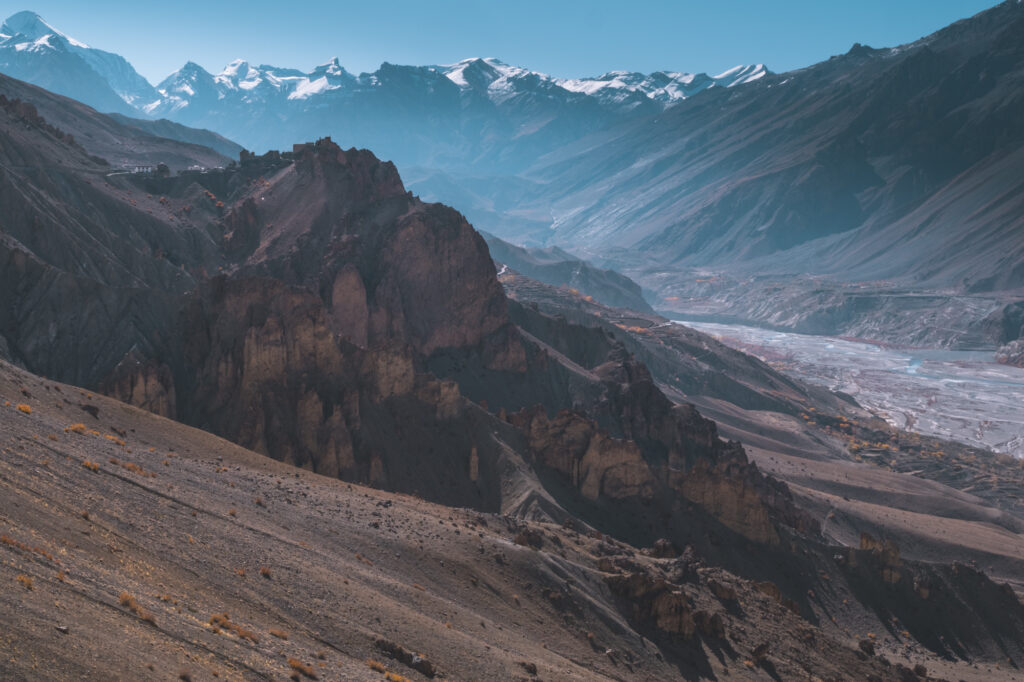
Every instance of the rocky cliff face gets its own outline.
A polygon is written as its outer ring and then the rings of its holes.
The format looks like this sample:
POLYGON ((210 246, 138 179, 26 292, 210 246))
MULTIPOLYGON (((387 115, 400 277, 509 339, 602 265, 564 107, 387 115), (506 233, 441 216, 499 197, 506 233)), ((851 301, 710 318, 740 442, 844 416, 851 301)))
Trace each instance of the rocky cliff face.
POLYGON ((995 356, 996 361, 1005 364, 1013 365, 1019 367, 1024 367, 1024 339, 1017 339, 999 348, 995 356))
POLYGON ((267 455, 326 474, 428 496, 437 501, 485 509, 502 507, 500 464, 510 456, 528 458, 541 474, 564 476, 581 499, 598 504, 653 502, 670 511, 680 499, 707 506, 733 531, 763 542, 775 542, 774 524, 784 517, 760 509, 760 493, 745 482, 724 485, 738 470, 718 467, 725 459, 749 467, 740 448, 721 444, 712 425, 690 408, 676 408, 658 391, 646 369, 615 343, 596 338, 583 365, 514 325, 486 243, 459 214, 444 206, 423 203, 406 192, 394 167, 365 151, 343 150, 328 139, 261 157, 244 155, 238 168, 206 174, 104 178, 101 166, 31 110, 32 135, 13 134, 29 109, 9 108, 12 149, 43 156, 79 155, 79 166, 65 171, 62 184, 38 175, 36 191, 70 217, 41 239, 39 200, 11 182, 5 257, 14 313, 3 329, 12 356, 39 370, 95 388, 159 414, 198 425, 267 455), (679 475, 703 460, 718 477, 684 486, 679 475), (68 248, 77 238, 87 250, 84 260, 68 248), (742 514, 762 519, 751 524, 730 518, 742 514), (99 204, 104 220, 88 210, 99 204))
MULTIPOLYGON (((675 407, 659 392, 649 373, 618 344, 608 342, 600 362, 582 376, 568 355, 549 354, 543 340, 523 338, 508 316, 507 306, 484 243, 460 215, 444 207, 423 204, 405 193, 394 169, 366 152, 344 151, 326 140, 297 154, 294 165, 274 176, 250 183, 223 217, 224 243, 235 260, 223 275, 202 284, 190 298, 179 327, 190 330, 178 371, 181 417, 264 453, 328 474, 409 491, 398 463, 404 449, 419 445, 398 435, 390 441, 374 434, 388 422, 381 413, 398 408, 462 424, 472 407, 459 393, 463 373, 438 371, 457 383, 438 382, 423 372, 437 356, 474 366, 484 381, 467 383, 475 399, 495 410, 503 408, 501 385, 520 383, 519 402, 544 405, 505 417, 535 468, 565 477, 581 497, 589 502, 654 501, 669 511, 688 501, 704 507, 728 528, 757 542, 778 543, 776 523, 793 521, 773 507, 785 494, 772 495, 738 445, 721 443, 713 425, 690 407, 675 407)), ((484 506, 482 470, 493 471, 500 454, 493 436, 471 441, 433 433, 430 450, 448 446, 461 453, 458 463, 443 473, 478 493, 449 499, 484 506)), ((121 386, 145 383, 142 377, 121 386)))
POLYGON ((1024 367, 1024 302, 1018 301, 1001 307, 988 316, 980 325, 990 340, 994 340, 999 346, 995 356, 996 361, 1001 363, 1024 367))

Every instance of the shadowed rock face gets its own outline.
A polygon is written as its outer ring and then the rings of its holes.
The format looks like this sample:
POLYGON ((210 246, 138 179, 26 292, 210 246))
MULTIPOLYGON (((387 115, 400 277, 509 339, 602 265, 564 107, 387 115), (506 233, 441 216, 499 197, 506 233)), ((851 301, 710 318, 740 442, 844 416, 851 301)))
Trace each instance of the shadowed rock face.
MULTIPOLYGON (((265 276, 315 292, 325 305, 325 323, 359 347, 406 344, 418 353, 429 354, 439 349, 477 346, 508 324, 503 293, 489 262, 485 243, 459 214, 444 206, 424 204, 406 193, 393 164, 379 162, 371 152, 341 149, 327 140, 297 156, 294 164, 268 180, 261 176, 245 187, 223 220, 225 249, 234 262, 230 267, 234 278, 265 276)), ((516 367, 519 353, 511 339, 502 357, 489 357, 490 362, 516 367)))
MULTIPOLYGON (((713 425, 690 408, 675 408, 658 390, 646 369, 610 339, 592 339, 582 365, 513 324, 487 245, 458 212, 440 205, 425 204, 406 192, 394 166, 365 151, 343 150, 328 139, 299 147, 290 155, 243 156, 240 167, 216 173, 170 177, 105 177, 101 167, 26 105, 9 112, 9 146, 43 158, 78 157, 77 166, 61 170, 59 183, 36 172, 34 196, 12 181, 10 213, 25 216, 7 227, 8 291, 26 293, 11 299, 12 320, 2 328, 12 357, 37 370, 94 387, 132 404, 204 428, 264 454, 322 473, 423 495, 440 502, 496 511, 512 503, 523 513, 563 514, 542 494, 513 499, 501 492, 510 459, 531 461, 538 475, 567 478, 571 496, 600 505, 655 503, 670 516, 685 501, 707 506, 730 530, 760 542, 777 542, 774 526, 786 516, 763 504, 741 447, 721 443, 713 425), (52 225, 45 241, 30 227, 42 199, 60 207, 70 219, 52 225), (684 473, 706 459, 708 465, 686 486, 684 473), (74 243, 84 243, 88 258, 75 258, 74 243), (518 413, 499 420, 486 409, 518 413)), ((575 357, 581 350, 557 324, 547 333, 575 357)))
MULTIPOLYGON (((521 382, 520 402, 543 405, 507 417, 515 432, 510 438, 538 469, 565 476, 586 501, 654 500, 669 513, 687 501, 703 506, 731 530, 758 542, 778 543, 774 523, 791 519, 763 501, 764 482, 738 445, 720 442, 714 427, 691 407, 676 407, 660 393, 646 369, 614 342, 606 347, 601 362, 583 377, 570 360, 549 356, 542 341, 523 339, 509 320, 504 297, 482 240, 457 213, 439 205, 424 205, 406 194, 391 164, 381 164, 369 152, 343 151, 326 140, 300 154, 293 166, 248 188, 223 218, 228 245, 244 236, 247 245, 227 274, 202 283, 190 297, 179 328, 189 330, 178 373, 183 409, 179 416, 261 452, 331 475, 412 491, 399 462, 424 443, 393 429, 384 411, 397 409, 459 424, 469 421, 472 409, 455 384, 440 382, 423 373, 428 359, 443 354, 452 362, 472 363, 486 378, 472 387, 492 409, 504 408, 500 386, 521 382), (563 409, 567 395, 574 410, 563 409)), ((501 454, 496 437, 430 433, 431 447, 459 453, 451 465, 426 478, 455 478, 474 492, 441 499, 492 507, 482 489, 495 483, 492 473, 501 454)))
MULTIPOLYGON (((3 327, 10 354, 28 366, 102 390, 125 401, 218 433, 252 449, 318 472, 428 496, 447 503, 496 510, 501 508, 499 462, 531 452, 538 470, 571 474, 582 465, 589 473, 574 481, 584 500, 658 500, 667 510, 682 487, 669 481, 668 468, 688 469, 701 458, 746 460, 739 447, 723 448, 711 423, 663 398, 645 369, 615 344, 594 344, 592 370, 585 370, 518 329, 509 318, 506 299, 484 241, 455 210, 421 202, 406 192, 394 167, 365 151, 343 150, 328 140, 298 148, 292 156, 244 157, 239 169, 196 176, 103 179, 100 166, 80 153, 80 166, 63 171, 63 185, 41 184, 37 193, 61 207, 72 218, 40 241, 28 227, 40 201, 23 190, 11 194, 11 214, 27 216, 7 229, 10 292, 28 292, 23 300, 12 299, 13 320, 3 327), (57 188, 74 184, 110 203, 114 220, 89 220, 91 207, 57 188), (462 396, 461 384, 475 400, 496 410, 545 406, 504 423, 462 396), (88 258, 71 268, 75 234, 92 236, 88 258), (558 451, 576 438, 581 449, 558 451), (63 342, 75 352, 53 352, 63 342)), ((76 153, 74 143, 30 111, 31 138, 22 147, 56 157, 76 153)), ((770 541, 772 532, 731 523, 735 531, 770 541)), ((26 116, 20 109, 10 113, 12 132, 26 116)))

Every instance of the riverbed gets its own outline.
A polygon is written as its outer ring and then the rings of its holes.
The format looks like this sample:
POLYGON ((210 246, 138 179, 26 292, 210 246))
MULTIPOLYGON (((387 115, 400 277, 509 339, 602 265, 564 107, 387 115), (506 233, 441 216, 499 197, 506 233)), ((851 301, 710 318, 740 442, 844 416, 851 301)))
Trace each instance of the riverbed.
POLYGON ((992 351, 959 351, 893 348, 841 338, 781 332, 752 326, 679 321, 683 324, 713 336, 725 344, 756 356, 790 376, 848 394, 862 406, 900 428, 949 439, 1024 458, 1024 369, 994 363, 992 351))

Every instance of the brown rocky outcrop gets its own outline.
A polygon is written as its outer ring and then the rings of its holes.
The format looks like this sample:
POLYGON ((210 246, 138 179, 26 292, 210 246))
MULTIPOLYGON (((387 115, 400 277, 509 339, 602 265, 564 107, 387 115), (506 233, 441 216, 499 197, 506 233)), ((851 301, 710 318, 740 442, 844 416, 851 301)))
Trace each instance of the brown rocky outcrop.
POLYGON ((658 630, 687 639, 692 638, 697 631, 697 625, 692 608, 692 603, 680 587, 659 578, 655 578, 644 572, 636 572, 632 574, 607 576, 606 581, 613 593, 627 599, 633 606, 633 617, 642 622, 647 621, 652 623, 658 630))
POLYGON ((567 478, 583 497, 593 501, 599 498, 620 499, 632 497, 650 498, 656 493, 657 483, 655 477, 637 445, 633 442, 613 438, 601 430, 590 420, 577 413, 564 410, 549 419, 545 412, 540 408, 511 415, 511 423, 525 432, 531 455, 538 465, 560 473, 567 478))
POLYGON ((673 475, 674 488, 680 491, 684 498, 701 506, 728 528, 749 539, 768 544, 778 544, 779 538, 771 508, 766 504, 759 490, 752 485, 729 463, 710 464, 702 460, 687 473, 673 475))
POLYGON ((773 545, 780 541, 777 524, 782 523, 810 535, 818 532, 817 522, 795 507, 785 485, 761 475, 738 444, 719 440, 715 423, 702 417, 691 405, 674 406, 658 389, 645 367, 624 351, 621 345, 612 343, 606 360, 593 371, 602 388, 599 399, 581 407, 588 416, 563 409, 552 416, 539 407, 510 414, 509 421, 527 434, 530 453, 536 465, 560 473, 585 499, 638 500, 655 502, 665 510, 678 509, 683 502, 695 503, 733 532, 756 542, 773 545), (614 434, 598 425, 607 424, 614 434))
POLYGON ((99 389, 103 393, 117 397, 124 402, 137 406, 164 417, 174 419, 177 415, 177 406, 173 375, 169 367, 165 364, 143 358, 137 350, 133 348, 113 370, 99 389))
POLYGON ((948 565, 911 561, 901 557, 899 547, 890 539, 879 539, 863 532, 859 548, 851 548, 837 559, 856 599, 876 612, 886 622, 899 623, 900 628, 928 648, 946 657, 965 658, 988 655, 995 650, 1012 657, 1024 649, 1019 637, 1011 634, 1024 622, 1024 608, 1010 586, 997 584, 975 567, 957 563, 948 565), (994 647, 981 632, 995 633, 999 644, 994 647))
POLYGON ((995 355, 995 360, 1000 363, 1020 367, 1024 367, 1024 339, 1017 339, 999 348, 995 355))
POLYGON ((860 553, 851 553, 851 563, 855 564, 857 555, 861 553, 870 553, 874 564, 878 565, 883 582, 896 584, 901 578, 900 568, 902 564, 898 546, 890 539, 879 540, 867 533, 861 533, 859 547, 860 553))

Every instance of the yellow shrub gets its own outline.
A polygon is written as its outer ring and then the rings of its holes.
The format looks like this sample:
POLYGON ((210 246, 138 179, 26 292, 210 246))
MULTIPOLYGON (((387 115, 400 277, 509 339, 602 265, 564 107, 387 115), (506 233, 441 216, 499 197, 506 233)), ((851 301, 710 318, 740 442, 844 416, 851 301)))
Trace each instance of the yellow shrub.
POLYGON ((292 669, 306 677, 312 679, 317 679, 312 666, 305 664, 294 658, 288 658, 287 662, 292 669))

